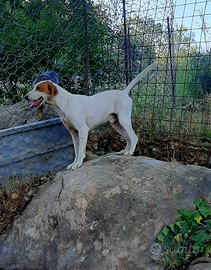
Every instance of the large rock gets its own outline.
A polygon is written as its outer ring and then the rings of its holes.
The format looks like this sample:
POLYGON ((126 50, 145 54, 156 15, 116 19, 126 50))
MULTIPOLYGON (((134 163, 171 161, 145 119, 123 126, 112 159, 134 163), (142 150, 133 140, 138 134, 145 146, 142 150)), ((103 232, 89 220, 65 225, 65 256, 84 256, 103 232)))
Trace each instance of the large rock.
POLYGON ((211 263, 199 263, 201 264, 197 264, 189 267, 189 270, 211 270, 211 263))
MULTIPOLYGON (((6 106, 4 106, 0 104, 0 113, 1 117, 0 126, 0 130, 18 126, 26 124, 38 122, 38 112, 36 109, 30 110, 29 108, 29 104, 26 100, 22 100, 22 101, 12 105, 6 106)), ((43 119, 39 119, 42 120, 51 119, 57 117, 58 117, 58 115, 55 111, 54 109, 49 106, 45 106, 43 112, 43 119)))
POLYGON ((109 155, 85 163, 79 170, 61 172, 56 175, 55 179, 44 185, 29 205, 21 217, 16 220, 7 235, 1 237, 0 246, 0 269, 15 269, 19 270, 30 269, 42 270, 46 269, 55 270, 151 270, 163 269, 153 258, 156 236, 164 225, 174 222, 178 215, 177 210, 181 208, 190 209, 194 207, 194 201, 198 198, 205 199, 210 202, 211 198, 211 173, 210 169, 194 166, 186 166, 173 163, 167 163, 143 157, 129 157, 109 155))

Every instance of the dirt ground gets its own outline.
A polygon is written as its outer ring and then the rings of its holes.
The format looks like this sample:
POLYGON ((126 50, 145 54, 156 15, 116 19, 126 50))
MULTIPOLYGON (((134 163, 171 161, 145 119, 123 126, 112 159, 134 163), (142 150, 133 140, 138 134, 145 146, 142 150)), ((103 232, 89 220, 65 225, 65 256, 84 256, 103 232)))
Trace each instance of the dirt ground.
POLYGON ((41 186, 48 181, 52 180, 55 174, 53 173, 49 173, 48 175, 40 178, 35 178, 32 182, 26 183, 22 185, 20 180, 19 184, 17 184, 13 190, 8 190, 7 188, 0 186, 0 235, 5 233, 4 232, 9 229, 14 220, 18 218, 24 210, 33 197, 38 191, 41 186))

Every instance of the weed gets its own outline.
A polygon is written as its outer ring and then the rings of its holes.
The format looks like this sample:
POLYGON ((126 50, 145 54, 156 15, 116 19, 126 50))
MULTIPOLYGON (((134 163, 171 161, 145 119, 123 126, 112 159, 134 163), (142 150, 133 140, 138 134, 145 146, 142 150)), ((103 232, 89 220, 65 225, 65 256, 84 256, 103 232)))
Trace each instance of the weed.
POLYGON ((15 169, 13 169, 12 174, 12 176, 10 177, 8 176, 6 177, 4 185, 5 191, 8 195, 14 190, 19 189, 19 188, 22 184, 22 177, 21 177, 15 173, 15 169))
POLYGON ((192 260, 202 256, 209 257, 211 254, 211 208, 206 201, 202 201, 200 198, 195 201, 196 210, 191 210, 187 211, 183 209, 178 210, 180 217, 177 218, 175 223, 164 227, 160 233, 157 238, 157 242, 164 244, 166 244, 165 252, 162 258, 164 265, 166 270, 169 269, 182 269, 178 267, 186 267, 190 264, 192 260))
MULTIPOLYGON (((31 168, 33 161, 28 161, 26 166, 27 166, 26 170, 25 175, 20 174, 16 174, 15 169, 12 170, 12 176, 9 168, 9 173, 7 173, 11 176, 7 176, 5 179, 4 187, 5 191, 8 195, 12 192, 16 190, 19 190, 23 183, 27 183, 28 182, 33 183, 35 178, 35 166, 32 167, 34 168, 31 168)), ((21 164, 21 169, 25 168, 23 167, 25 166, 21 164)))

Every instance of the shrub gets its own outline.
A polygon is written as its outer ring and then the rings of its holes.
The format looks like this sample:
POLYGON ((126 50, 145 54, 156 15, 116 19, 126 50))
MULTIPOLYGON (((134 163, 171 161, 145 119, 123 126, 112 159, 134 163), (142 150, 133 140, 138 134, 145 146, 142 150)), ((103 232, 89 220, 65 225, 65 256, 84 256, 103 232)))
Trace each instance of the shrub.
POLYGON ((183 269, 190 264, 192 260, 202 256, 209 257, 211 254, 211 206, 209 206, 207 202, 200 199, 197 199, 195 202, 196 210, 189 210, 187 211, 183 209, 177 210, 180 215, 176 220, 176 223, 169 225, 164 227, 160 233, 157 238, 157 242, 164 244, 166 243, 165 252, 162 258, 166 269, 183 269))

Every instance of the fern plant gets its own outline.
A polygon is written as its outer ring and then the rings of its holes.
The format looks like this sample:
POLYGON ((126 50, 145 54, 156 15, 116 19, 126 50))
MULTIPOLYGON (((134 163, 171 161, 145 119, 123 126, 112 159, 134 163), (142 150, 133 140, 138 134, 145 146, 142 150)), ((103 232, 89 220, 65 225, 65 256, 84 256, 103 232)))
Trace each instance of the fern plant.
POLYGON ((183 209, 177 210, 180 215, 176 220, 176 223, 166 226, 163 228, 157 238, 157 242, 164 244, 166 244, 165 252, 162 258, 166 269, 185 269, 189 265, 191 261, 198 257, 204 256, 207 257, 211 256, 211 206, 209 206, 207 202, 200 199, 197 199, 194 203, 196 207, 196 210, 189 210, 187 211, 183 209))

